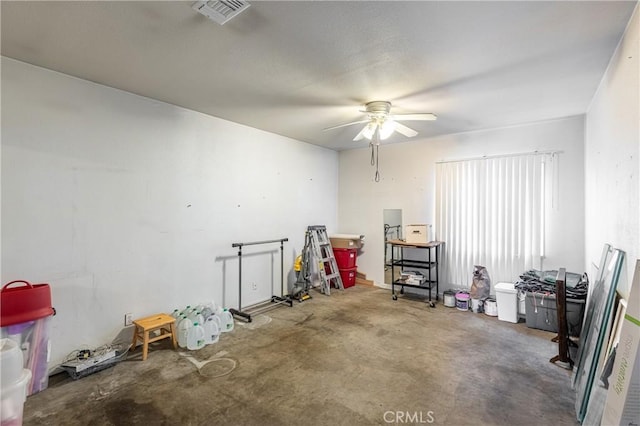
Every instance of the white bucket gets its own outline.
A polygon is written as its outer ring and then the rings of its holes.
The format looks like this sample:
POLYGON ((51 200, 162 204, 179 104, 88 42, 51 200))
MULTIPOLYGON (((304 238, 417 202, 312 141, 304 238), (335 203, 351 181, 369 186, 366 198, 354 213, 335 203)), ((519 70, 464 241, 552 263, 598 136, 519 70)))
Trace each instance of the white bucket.
POLYGON ((444 306, 452 308, 456 306, 455 293, 454 291, 448 290, 443 293, 444 302, 444 306))
POLYGON ((472 298, 471 300, 471 304, 472 310, 474 313, 479 313, 483 312, 483 304, 481 300, 476 298, 472 298))
POLYGON ((18 380, 12 383, 2 383, 0 403, 2 408, 0 418, 1 425, 22 425, 24 403, 26 400, 27 392, 27 388, 32 376, 30 369, 23 369, 21 375, 18 380))
POLYGON ((470 296, 468 292, 464 291, 460 291, 458 292, 457 292, 455 297, 456 301, 456 306, 458 310, 464 311, 468 311, 469 309, 469 304, 470 296))
POLYGON ((488 298, 485 302, 484 307, 484 311, 486 315, 491 316, 498 316, 498 309, 496 300, 492 298, 488 298))
POLYGON ((15 425, 22 425, 23 407, 28 391, 28 386, 32 376, 31 370, 23 368, 23 354, 18 342, 3 337, 0 341, 0 423, 2 426, 15 425))

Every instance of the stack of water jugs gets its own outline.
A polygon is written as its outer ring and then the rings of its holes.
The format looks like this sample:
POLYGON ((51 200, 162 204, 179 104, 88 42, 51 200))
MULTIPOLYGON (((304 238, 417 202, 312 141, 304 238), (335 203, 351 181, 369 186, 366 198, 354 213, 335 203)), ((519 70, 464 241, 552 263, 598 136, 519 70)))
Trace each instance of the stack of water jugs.
POLYGON ((201 304, 193 308, 189 305, 182 311, 175 309, 172 314, 176 321, 178 333, 178 343, 181 348, 185 348, 189 350, 196 350, 200 349, 206 345, 216 343, 219 339, 221 333, 233 331, 234 325, 233 315, 228 310, 216 305, 213 301, 205 304, 201 304))

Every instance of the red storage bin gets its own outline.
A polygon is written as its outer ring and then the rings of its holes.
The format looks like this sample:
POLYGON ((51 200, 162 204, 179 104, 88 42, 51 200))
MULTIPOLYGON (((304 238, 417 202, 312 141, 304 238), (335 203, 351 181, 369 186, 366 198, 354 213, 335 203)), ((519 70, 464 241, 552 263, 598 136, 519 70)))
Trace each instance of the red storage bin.
POLYGON ((356 267, 357 249, 337 248, 332 249, 339 269, 350 269, 356 267))
POLYGON ((343 282, 344 288, 346 288, 351 287, 355 285, 356 277, 357 267, 353 267, 355 268, 341 269, 340 268, 340 272, 341 278, 343 282))
POLYGON ((7 337, 18 344, 23 351, 24 368, 30 369, 32 375, 26 389, 26 395, 31 395, 47 388, 48 384, 48 365, 50 346, 50 323, 55 311, 51 304, 51 293, 49 284, 32 284, 26 281, 19 280, 7 283, 0 291, 0 330, 2 337, 7 337))

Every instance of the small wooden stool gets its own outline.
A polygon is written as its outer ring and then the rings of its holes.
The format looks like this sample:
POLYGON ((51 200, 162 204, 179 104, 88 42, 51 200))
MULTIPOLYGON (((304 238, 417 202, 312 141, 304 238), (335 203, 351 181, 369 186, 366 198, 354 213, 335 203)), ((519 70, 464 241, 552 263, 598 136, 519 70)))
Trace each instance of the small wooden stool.
POLYGON ((153 342, 167 338, 171 338, 174 349, 177 349, 175 319, 169 315, 165 314, 156 314, 151 316, 135 320, 133 322, 135 328, 134 331, 131 351, 135 350, 137 342, 141 341, 143 345, 143 352, 142 361, 146 360, 148 353, 148 345, 153 342), (150 337, 150 333, 158 331, 161 333, 155 337, 150 337))

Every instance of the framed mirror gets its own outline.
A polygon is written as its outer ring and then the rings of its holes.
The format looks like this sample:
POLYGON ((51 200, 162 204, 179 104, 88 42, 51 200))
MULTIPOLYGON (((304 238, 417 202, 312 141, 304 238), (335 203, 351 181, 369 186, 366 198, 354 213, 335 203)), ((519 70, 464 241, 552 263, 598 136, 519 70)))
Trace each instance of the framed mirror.
MULTIPOLYGON (((397 239, 403 239, 402 230, 402 209, 383 209, 384 246, 385 259, 384 257, 385 284, 391 285, 392 281, 390 264, 392 256, 391 249, 393 248, 387 244, 387 241, 397 239)), ((399 274, 399 268, 395 271, 399 274)))

